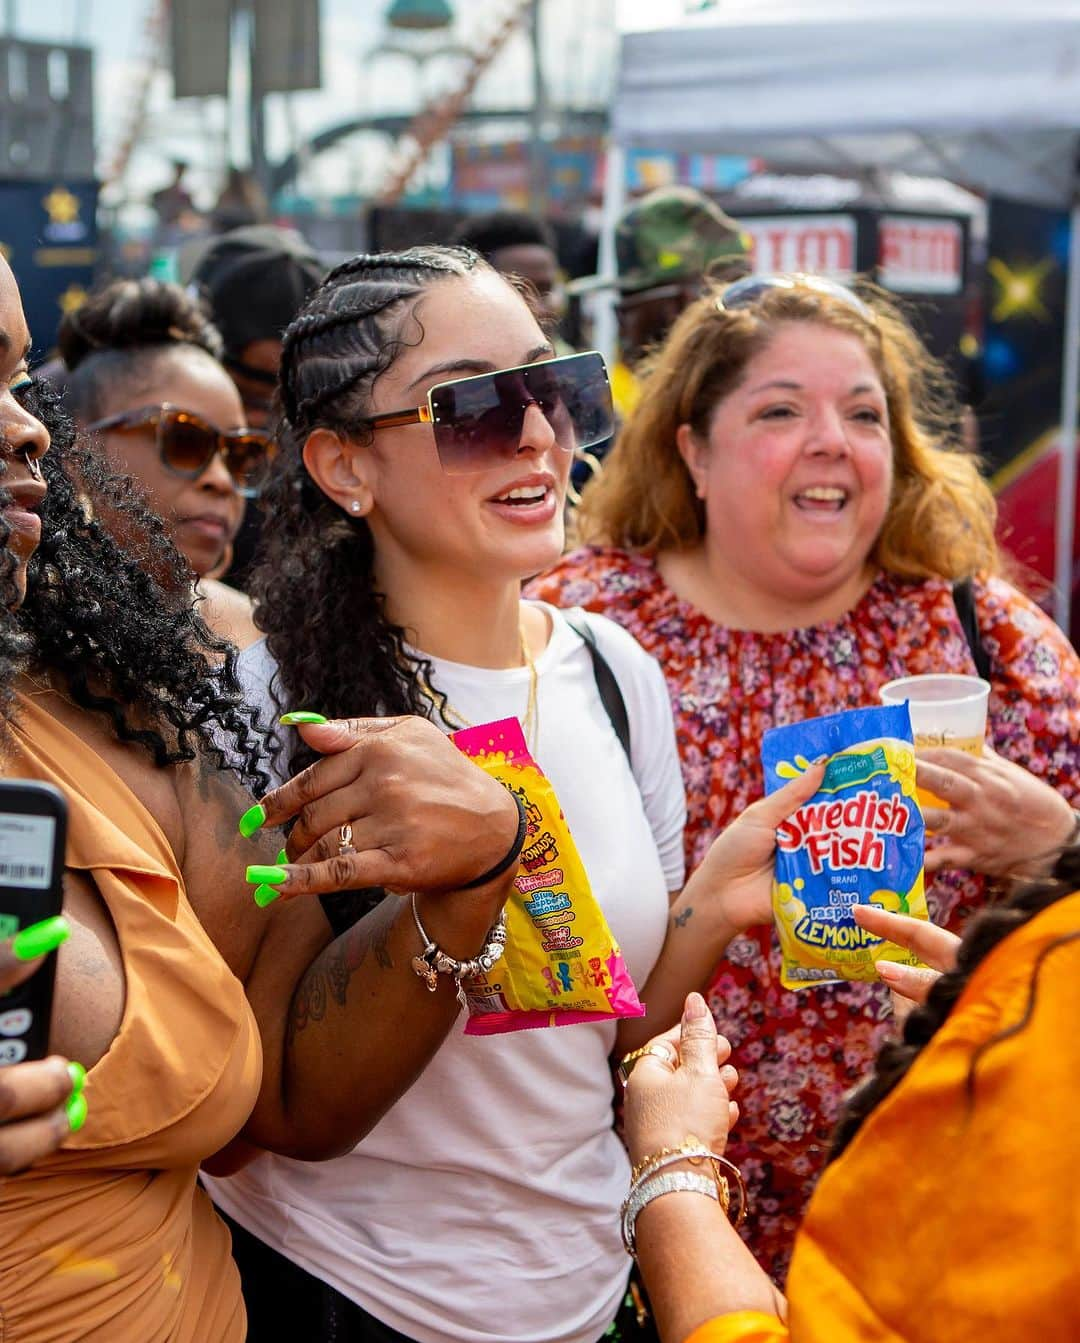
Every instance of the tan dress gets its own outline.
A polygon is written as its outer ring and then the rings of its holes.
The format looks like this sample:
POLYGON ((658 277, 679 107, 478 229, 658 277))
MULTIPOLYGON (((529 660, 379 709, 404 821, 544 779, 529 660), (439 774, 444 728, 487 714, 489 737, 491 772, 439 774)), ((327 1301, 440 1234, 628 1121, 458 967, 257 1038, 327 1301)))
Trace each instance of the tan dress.
POLYGON ((240 1130, 255 1102, 262 1072, 258 1030, 241 986, 211 942, 189 905, 173 851, 154 818, 100 756, 31 700, 20 701, 9 775, 42 779, 63 788, 70 808, 67 865, 90 875, 111 913, 126 972, 126 1003, 119 1033, 87 1078, 88 1121, 54 1156, 0 1185, 0 1340, 4 1343, 60 1343, 75 1339, 112 1343, 239 1343, 245 1336, 245 1316, 228 1233, 195 1178, 200 1161, 225 1145, 240 1130))

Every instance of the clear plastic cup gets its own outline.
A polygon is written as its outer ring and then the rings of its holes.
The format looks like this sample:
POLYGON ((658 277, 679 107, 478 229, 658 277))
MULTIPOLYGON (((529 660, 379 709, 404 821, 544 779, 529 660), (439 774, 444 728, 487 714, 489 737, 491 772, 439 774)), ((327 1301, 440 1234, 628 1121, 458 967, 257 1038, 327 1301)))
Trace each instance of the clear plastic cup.
MULTIPOLYGON (((896 679, 881 687, 880 698, 885 705, 908 702, 916 751, 943 746, 980 756, 985 741, 988 699, 991 685, 983 678, 956 674, 925 674, 896 679)), ((946 802, 920 788, 919 797, 923 806, 946 807, 946 802)))

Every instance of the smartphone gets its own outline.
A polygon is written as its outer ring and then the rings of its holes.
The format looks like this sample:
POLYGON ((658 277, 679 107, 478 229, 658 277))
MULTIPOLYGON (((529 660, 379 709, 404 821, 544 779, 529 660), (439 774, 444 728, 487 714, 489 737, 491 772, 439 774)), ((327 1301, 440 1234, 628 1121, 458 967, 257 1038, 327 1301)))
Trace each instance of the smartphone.
MULTIPOLYGON (((7 939, 25 927, 62 913, 68 805, 62 793, 48 783, 0 778, 0 939, 7 939)), ((0 1067, 43 1057, 47 1054, 57 954, 51 952, 31 978, 0 998, 0 1067)))

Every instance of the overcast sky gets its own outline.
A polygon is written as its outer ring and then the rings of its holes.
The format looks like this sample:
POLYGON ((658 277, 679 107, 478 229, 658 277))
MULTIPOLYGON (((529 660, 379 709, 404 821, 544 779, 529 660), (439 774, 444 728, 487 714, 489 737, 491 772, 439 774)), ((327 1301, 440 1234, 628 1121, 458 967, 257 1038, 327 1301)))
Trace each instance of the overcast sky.
MULTIPOLYGON (((381 20, 390 0, 323 0, 323 90, 267 100, 271 158, 283 155, 300 136, 353 117, 379 112, 415 110, 426 97, 453 82, 463 68, 462 56, 445 55, 421 64, 405 56, 371 53, 387 36, 381 20)), ((95 50, 97 143, 100 173, 111 160, 129 122, 147 49, 146 19, 159 0, 15 0, 16 35, 29 39, 89 42, 95 50)), ((243 162, 247 151, 243 117, 227 118, 222 100, 173 102, 169 77, 163 73, 154 79, 144 137, 128 173, 128 195, 143 196, 168 179, 171 156, 192 162, 192 185, 205 205, 214 194, 227 158, 243 162)), ((544 60, 552 98, 557 102, 588 106, 607 99, 611 81, 615 0, 542 0, 544 60)), ((308 184, 328 192, 370 187, 385 169, 389 146, 374 137, 359 137, 315 163, 308 184)), ((476 91, 475 102, 489 106, 520 106, 531 88, 529 49, 523 33, 509 42, 476 91)), ((473 48, 483 42, 511 6, 511 0, 452 0, 457 19, 452 37, 423 35, 436 44, 451 41, 473 48)))

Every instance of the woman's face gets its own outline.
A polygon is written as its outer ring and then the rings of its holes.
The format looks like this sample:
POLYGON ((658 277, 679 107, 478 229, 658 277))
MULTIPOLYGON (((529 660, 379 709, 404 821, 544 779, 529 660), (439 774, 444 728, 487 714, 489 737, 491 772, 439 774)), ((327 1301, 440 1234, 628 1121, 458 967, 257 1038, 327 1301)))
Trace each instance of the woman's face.
MULTIPOLYGON (((166 521, 174 541, 197 575, 216 572, 228 559, 229 550, 243 518, 245 502, 217 452, 196 480, 176 474, 163 463, 153 426, 103 431, 101 436, 110 465, 137 477, 147 490, 151 506, 166 521)), ((106 392, 98 418, 165 403, 192 413, 221 431, 241 427, 245 421, 238 391, 223 367, 201 349, 171 347, 147 362, 145 373, 106 392)))
MULTIPOLYGON (((387 573, 389 564, 428 567, 456 573, 478 583, 523 579, 542 570, 559 558, 564 540, 563 511, 572 452, 557 445, 550 425, 534 404, 526 410, 516 454, 468 475, 447 475, 440 464, 431 427, 424 424, 377 430, 369 447, 360 448, 356 465, 370 491, 368 518, 376 543, 378 572, 387 573)), ((371 415, 422 405, 433 384, 551 358, 554 350, 520 296, 495 272, 485 269, 470 276, 434 283, 419 302, 417 314, 424 335, 418 344, 405 348, 373 387, 371 415)), ((406 322, 406 340, 415 324, 406 322)))
POLYGON ((892 447, 885 391, 867 349, 857 337, 819 323, 793 322, 781 325, 769 345, 748 363, 738 386, 715 407, 704 445, 683 426, 679 444, 705 504, 709 549, 729 571, 781 598, 820 599, 860 578, 887 514, 892 484, 892 447))
POLYGON ((0 447, 3 465, 0 487, 8 492, 12 501, 2 511, 8 531, 6 546, 15 561, 14 578, 16 606, 25 599, 28 562, 40 542, 41 522, 37 512, 47 492, 38 463, 49 447, 49 434, 43 425, 22 407, 16 393, 21 384, 28 384, 27 365, 30 340, 15 279, 6 262, 0 259, 0 447))

